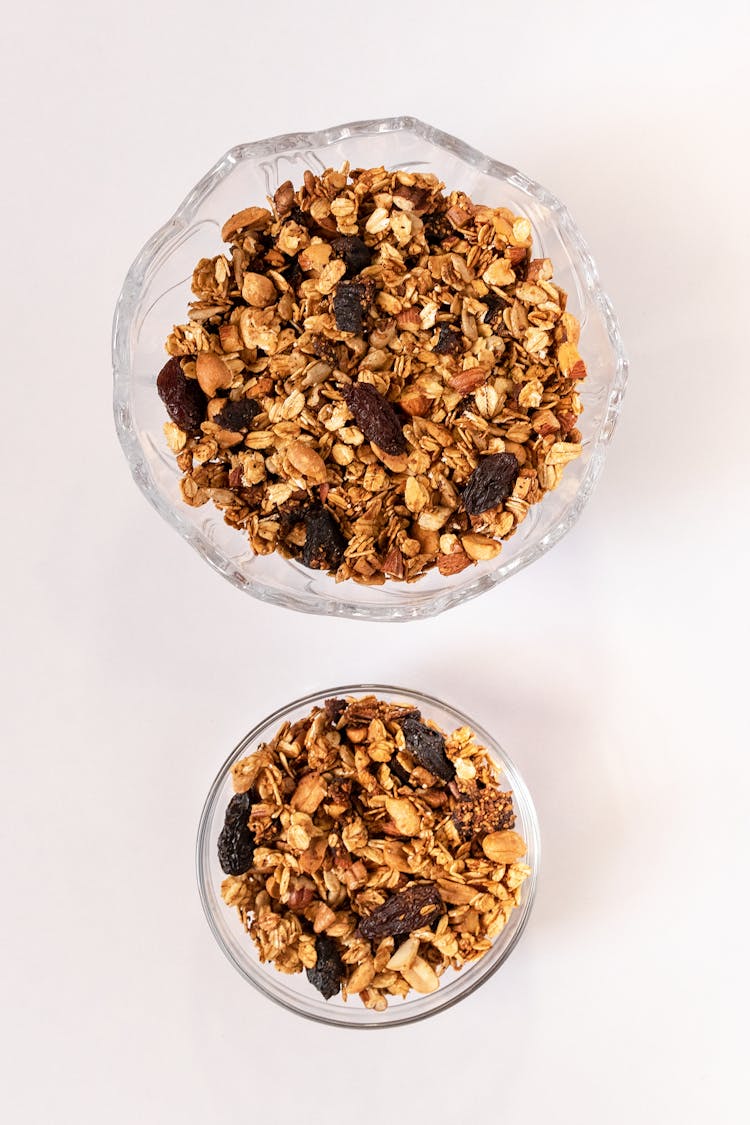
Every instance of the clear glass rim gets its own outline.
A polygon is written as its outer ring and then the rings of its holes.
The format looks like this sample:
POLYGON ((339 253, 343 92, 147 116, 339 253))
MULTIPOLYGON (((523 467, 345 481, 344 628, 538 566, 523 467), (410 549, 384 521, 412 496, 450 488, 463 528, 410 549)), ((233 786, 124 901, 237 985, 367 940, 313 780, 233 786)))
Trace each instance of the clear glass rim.
POLYGON ((541 855, 541 840, 537 814, 530 794, 517 768, 497 740, 483 727, 453 705, 423 692, 393 685, 364 683, 336 686, 313 692, 282 706, 255 725, 239 742, 225 760, 211 786, 200 815, 195 854, 197 882, 203 911, 214 938, 228 960, 247 982, 276 1004, 316 1023, 361 1030, 377 1030, 414 1023, 448 1009, 478 989, 504 964, 517 945, 529 921, 536 894, 541 855), (231 766, 240 755, 251 750, 264 729, 281 724, 289 713, 300 707, 311 707, 331 696, 374 694, 380 697, 435 706, 451 714, 458 726, 467 725, 500 764, 513 792, 514 802, 526 823, 526 840, 531 873, 524 885, 524 894, 513 931, 503 945, 503 930, 496 940, 501 950, 493 959, 491 951, 475 963, 473 979, 457 974, 458 986, 453 994, 442 999, 440 989, 427 998, 429 1005, 415 1012, 399 1015, 399 1008, 389 1008, 382 1019, 363 1007, 360 1021, 349 1012, 348 1018, 339 1018, 333 1008, 330 1015, 322 1015, 308 1009, 303 1002, 278 995, 268 983, 265 975, 275 970, 262 968, 255 974, 248 970, 247 961, 240 960, 226 942, 215 919, 210 894, 211 879, 208 863, 209 851, 214 845, 210 830, 212 815, 231 766))
POLYGON ((134 480, 153 508, 216 570, 234 586, 264 602, 311 614, 383 621, 401 621, 428 618, 483 594, 541 557, 576 524, 600 477, 608 444, 615 429, 627 381, 628 365, 617 320, 611 302, 602 287, 591 253, 567 208, 553 193, 518 170, 492 158, 451 135, 408 115, 351 122, 314 132, 289 133, 235 146, 227 151, 186 196, 171 218, 148 240, 129 269, 116 305, 112 330, 113 400, 116 431, 134 480), (350 137, 406 131, 457 156, 480 171, 504 178, 540 202, 554 215, 557 226, 575 250, 582 264, 581 285, 602 316, 615 363, 605 414, 597 434, 591 436, 592 454, 573 501, 546 535, 528 544, 507 564, 499 555, 497 568, 483 572, 467 585, 433 592, 430 597, 410 603, 383 603, 355 604, 339 598, 306 598, 288 590, 279 591, 243 574, 155 487, 132 417, 131 403, 132 387, 128 332, 137 312, 140 291, 147 274, 158 261, 165 246, 190 226, 202 202, 239 162, 257 156, 266 157, 295 150, 329 146, 350 137))

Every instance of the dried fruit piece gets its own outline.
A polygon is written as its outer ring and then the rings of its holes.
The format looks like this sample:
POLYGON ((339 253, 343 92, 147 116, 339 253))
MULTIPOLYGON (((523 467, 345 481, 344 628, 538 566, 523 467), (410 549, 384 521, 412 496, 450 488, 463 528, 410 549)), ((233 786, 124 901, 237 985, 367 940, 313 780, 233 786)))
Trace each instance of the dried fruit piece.
POLYGON ((215 415, 213 420, 226 430, 233 432, 245 432, 249 430, 255 418, 263 410, 257 400, 250 398, 235 400, 228 400, 219 412, 215 415))
POLYGON ((483 457, 471 475, 463 491, 463 505, 468 515, 477 515, 497 506, 512 494, 520 468, 517 458, 513 453, 503 452, 483 457))
POLYGON ((371 914, 361 920, 359 929, 363 936, 372 942, 385 937, 409 934, 415 930, 427 927, 444 911, 443 901, 434 882, 415 885, 390 897, 371 914))
POLYGON ((414 711, 400 720, 400 724, 408 749, 419 764, 436 776, 446 781, 451 781, 455 776, 455 767, 445 753, 445 738, 440 732, 422 722, 420 711, 414 711))
POLYGON ((375 387, 368 383, 358 382, 344 389, 343 396, 360 429, 366 438, 377 445, 388 454, 397 455, 405 450, 406 444, 401 424, 393 405, 379 393, 375 387))
POLYGON ((480 787, 474 782, 459 783, 459 796, 453 808, 452 818, 462 840, 466 841, 483 834, 512 828, 515 824, 515 817, 512 792, 492 791, 480 787))
POLYGON ((317 958, 315 966, 306 970, 307 978, 326 1000, 339 993, 341 982, 345 975, 345 968, 340 956, 337 942, 332 938, 324 934, 319 934, 315 942, 317 958))
POLYGON ((157 378, 157 389, 171 419, 181 430, 192 435, 200 433, 200 426, 206 415, 206 397, 196 380, 188 379, 184 373, 179 357, 173 357, 162 368, 157 378))
POLYGON ((433 349, 435 353, 457 356, 463 353, 464 349, 462 335, 459 330, 447 324, 443 324, 440 328, 438 340, 433 349))
POLYGON ((347 704, 345 700, 338 698, 332 698, 325 701, 325 710, 326 716, 331 725, 336 726, 347 708, 347 704))
POLYGON ((306 535, 302 556, 302 564, 312 569, 329 570, 336 570, 341 563, 346 546, 346 540, 336 520, 326 508, 316 505, 308 510, 304 519, 306 535))
POLYGON ((253 803, 253 798, 249 790, 232 797, 226 809, 224 825, 218 839, 218 855, 221 868, 226 874, 235 876, 243 874, 252 866, 256 843, 248 827, 248 823, 253 803))
POLYGON ((344 281, 339 282, 333 300, 333 310, 337 328, 342 331, 352 332, 357 334, 361 332, 364 324, 364 316, 372 301, 374 294, 374 286, 363 281, 344 281))
POLYGON ((355 235, 346 235, 336 238, 331 244, 332 253, 334 257, 343 260, 346 266, 346 278, 350 279, 363 270, 371 263, 372 252, 362 239, 355 235))

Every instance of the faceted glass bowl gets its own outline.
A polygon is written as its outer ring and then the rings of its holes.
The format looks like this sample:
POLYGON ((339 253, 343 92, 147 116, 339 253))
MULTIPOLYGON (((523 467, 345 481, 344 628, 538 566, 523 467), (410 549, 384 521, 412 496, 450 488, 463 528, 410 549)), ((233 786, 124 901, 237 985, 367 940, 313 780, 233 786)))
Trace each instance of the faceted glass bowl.
POLYGON ((517 770, 495 739, 473 720, 447 704, 419 692, 386 685, 361 684, 336 687, 301 698, 264 719, 245 736, 223 764, 209 791, 201 816, 196 849, 197 875, 201 899, 208 923, 223 952, 241 975, 262 993, 293 1012, 319 1022, 354 1028, 380 1028, 412 1023, 451 1006, 483 984, 508 958, 527 924, 534 898, 540 859, 539 825, 532 800, 517 770), (234 908, 226 906, 219 892, 224 875, 218 862, 217 843, 227 805, 233 794, 229 769, 235 762, 253 752, 259 744, 270 740, 284 721, 292 723, 307 715, 314 706, 322 706, 326 698, 372 694, 383 700, 415 704, 426 719, 435 721, 447 733, 463 725, 469 726, 501 770, 501 787, 513 790, 516 828, 528 845, 525 861, 531 868, 531 874, 523 884, 521 902, 486 954, 460 971, 445 971, 438 990, 430 995, 411 994, 405 999, 392 997, 384 1013, 366 1009, 356 996, 345 1002, 338 996, 325 1001, 302 973, 287 975, 260 961, 254 944, 244 929, 234 908))
POLYGON ((115 312, 113 331, 114 411, 118 435, 136 482, 150 503, 211 566, 238 588, 262 600, 305 612, 380 620, 427 618, 490 589, 544 554, 574 525, 594 487, 616 422, 626 382, 627 365, 615 317, 584 241, 567 210, 552 194, 520 172, 409 116, 348 124, 315 133, 285 135, 234 147, 194 187, 171 219, 152 236, 129 270, 115 312), (580 351, 589 371, 580 391, 585 410, 580 424, 584 436, 582 456, 566 467, 561 484, 534 506, 497 558, 444 578, 435 568, 414 584, 388 581, 381 587, 363 587, 350 580, 337 584, 332 577, 276 555, 255 557, 244 534, 229 527, 211 503, 192 509, 182 502, 179 490, 180 473, 161 431, 167 416, 155 388, 156 375, 167 360, 163 342, 174 324, 186 322, 192 272, 197 260, 222 252, 221 225, 230 214, 252 204, 261 205, 286 178, 300 184, 305 168, 318 173, 349 160, 352 167, 376 166, 435 173, 448 187, 464 189, 476 203, 508 207, 529 219, 533 230, 532 254, 552 259, 555 281, 568 292, 568 307, 581 321, 580 351))

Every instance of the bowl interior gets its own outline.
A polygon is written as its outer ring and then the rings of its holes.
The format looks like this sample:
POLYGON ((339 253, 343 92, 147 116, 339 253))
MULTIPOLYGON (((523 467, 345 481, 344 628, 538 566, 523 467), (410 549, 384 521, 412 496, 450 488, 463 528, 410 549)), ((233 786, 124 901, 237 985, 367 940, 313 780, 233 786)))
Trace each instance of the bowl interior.
POLYGON ((307 696, 267 717, 244 738, 222 766, 205 803, 199 827, 196 859, 200 894, 208 922, 222 950, 242 976, 270 998, 301 1015, 319 1021, 342 1026, 362 1028, 384 1027, 411 1022, 446 1008, 477 988, 504 962, 519 939, 529 917, 536 886, 540 849, 538 823, 530 795, 513 764, 493 737, 456 709, 420 693, 384 685, 350 685, 307 696), (259 961, 254 944, 242 926, 238 914, 221 900, 220 887, 224 876, 217 858, 217 843, 227 805, 233 793, 228 771, 231 765, 271 738, 284 720, 296 721, 331 696, 374 694, 381 698, 417 704, 424 715, 449 731, 466 724, 472 728, 501 770, 501 786, 513 789, 517 828, 528 844, 527 861, 533 872, 523 885, 521 903, 494 942, 490 951, 477 961, 458 972, 450 971, 443 975, 438 991, 430 995, 413 994, 404 999, 390 998, 388 1010, 381 1013, 366 1009, 356 997, 345 1003, 340 996, 324 1001, 303 974, 286 975, 259 961))
POLYGON ((596 481, 617 414, 625 377, 625 363, 615 321, 585 246, 568 213, 554 197, 515 170, 497 163, 456 140, 407 117, 345 126, 320 133, 276 138, 232 149, 194 189, 169 223, 154 235, 132 267, 121 294, 114 329, 115 413, 119 434, 136 481, 154 506, 206 560, 237 586, 262 599, 304 611, 387 620, 429 616, 488 589, 543 553, 573 525, 596 481), (227 526, 211 504, 193 510, 182 503, 179 492, 180 474, 163 438, 164 409, 155 391, 155 377, 165 361, 164 341, 172 325, 186 321, 192 271, 198 259, 222 252, 220 226, 229 214, 249 204, 261 204, 285 178, 299 184, 306 168, 319 172, 347 161, 353 166, 382 165, 436 173, 449 187, 462 187, 478 203, 507 206, 530 219, 533 229, 533 254, 552 258, 556 282, 569 292, 569 307, 582 324, 580 349, 590 372, 582 387, 584 448, 581 458, 567 466, 560 486, 532 508, 516 534, 504 544, 499 558, 446 578, 434 570, 414 584, 388 582, 382 587, 363 587, 351 582, 336 584, 332 578, 276 556, 254 557, 243 534, 227 526))

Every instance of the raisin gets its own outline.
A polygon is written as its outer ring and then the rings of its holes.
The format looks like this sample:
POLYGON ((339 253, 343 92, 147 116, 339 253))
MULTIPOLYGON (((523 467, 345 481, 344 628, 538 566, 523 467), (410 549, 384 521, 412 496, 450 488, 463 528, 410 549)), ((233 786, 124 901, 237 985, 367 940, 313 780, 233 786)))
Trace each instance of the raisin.
POLYGON ((422 722, 420 712, 416 711, 404 717, 400 722, 401 729, 404 735, 406 746, 418 763, 434 775, 446 781, 452 780, 455 775, 455 767, 445 753, 445 739, 442 733, 422 722))
POLYGON ((375 387, 367 383, 355 383, 344 390, 343 394, 346 402, 358 426, 366 438, 377 445, 387 454, 397 455, 405 450, 406 444, 401 423, 393 405, 378 392, 375 387))
POLYGON ((352 278, 366 268, 371 263, 372 252, 362 239, 355 235, 347 235, 336 238, 331 245, 334 258, 342 259, 346 266, 346 278, 352 278))
POLYGON ((250 791, 233 796, 227 807, 224 825, 218 839, 218 854, 221 867, 226 874, 238 876, 245 873, 252 866, 253 854, 256 843, 248 827, 248 821, 253 801, 250 791))
POLYGON ((340 720, 347 707, 346 701, 339 698, 330 698, 325 701, 325 711, 327 719, 331 725, 336 726, 340 720))
POLYGON ((224 430, 235 432, 247 432, 255 418, 263 410, 259 402, 251 397, 235 401, 229 400, 213 420, 219 424, 224 430))
POLYGON ((333 310, 338 330, 360 333, 363 327, 365 314, 374 296, 374 286, 363 281, 348 281, 342 280, 337 287, 333 300, 333 310))
POLYGON ((335 518, 323 506, 314 506, 306 513, 305 520, 306 537, 302 557, 303 565, 313 569, 334 571, 341 563, 346 545, 346 541, 335 518))
POLYGON ((345 975, 345 968, 340 956, 336 940, 324 934, 319 934, 315 943, 317 957, 316 966, 306 969, 307 978, 310 982, 323 996, 327 1000, 339 992, 341 982, 345 975))
POLYGON ((444 905, 435 883, 426 883, 413 886, 390 897, 370 915, 362 919, 359 926, 360 933, 370 941, 378 941, 384 937, 410 934, 415 930, 430 926, 437 917, 444 912, 444 905))
POLYGON ((207 399, 196 380, 187 378, 182 369, 179 357, 173 357, 164 365, 157 378, 157 389, 171 419, 177 426, 188 434, 194 435, 200 433, 201 422, 205 420, 207 399))
POLYGON ((474 783, 463 783, 460 787, 460 794, 452 812, 452 818, 462 840, 467 841, 477 836, 491 832, 513 828, 515 824, 515 814, 513 808, 513 798, 511 792, 494 791, 481 788, 474 783))
POLYGON ((463 504, 466 512, 470 515, 477 515, 495 507, 511 495, 518 475, 520 467, 515 454, 504 452, 483 457, 471 475, 463 491, 463 504))
POLYGON ((462 335, 460 331, 448 325, 443 324, 440 328, 439 337, 433 351, 438 354, 445 354, 455 356, 462 354, 464 350, 462 335))

